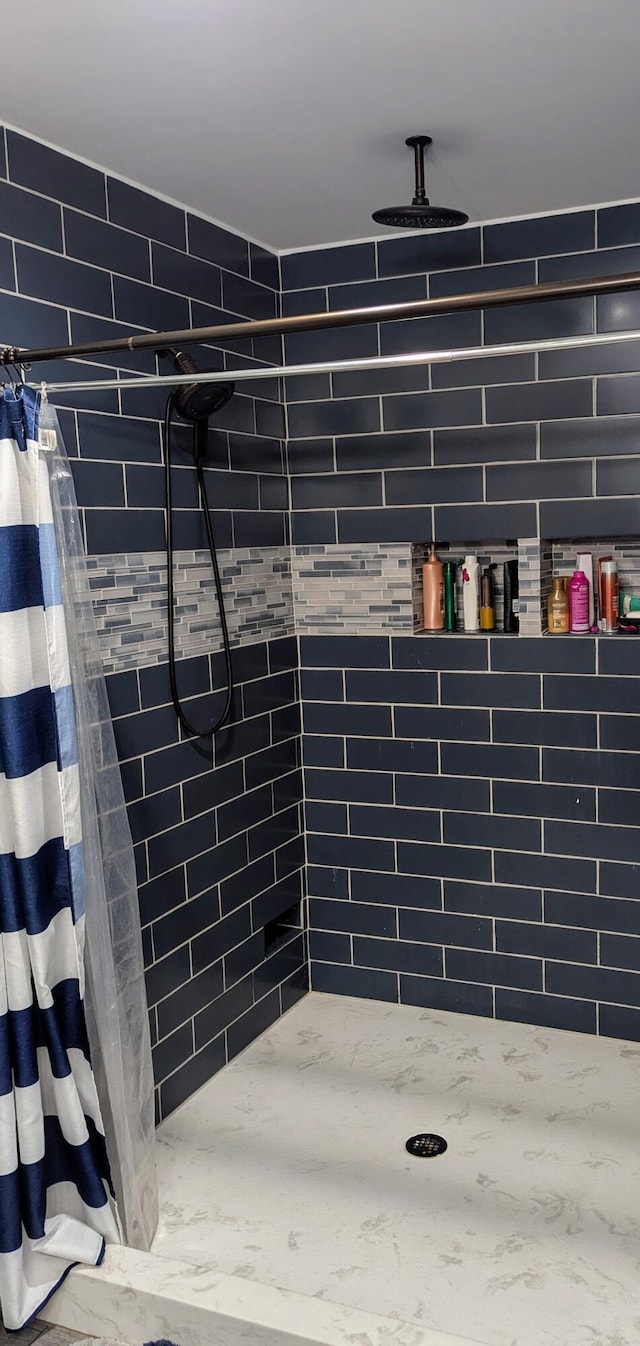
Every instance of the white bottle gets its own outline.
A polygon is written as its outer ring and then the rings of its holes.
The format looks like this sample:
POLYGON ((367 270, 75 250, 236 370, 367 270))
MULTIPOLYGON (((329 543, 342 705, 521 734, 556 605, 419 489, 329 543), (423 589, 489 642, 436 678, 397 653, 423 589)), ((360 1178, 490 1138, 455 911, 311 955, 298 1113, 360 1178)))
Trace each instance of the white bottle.
POLYGON ((480 569, 477 556, 468 554, 464 559, 462 567, 463 593, 463 626, 465 632, 475 632, 480 629, 479 608, 480 569))
POLYGON ((593 557, 591 553, 581 553, 577 555, 576 566, 576 570, 584 573, 589 585, 589 629, 594 628, 595 618, 594 587, 593 564, 593 557))

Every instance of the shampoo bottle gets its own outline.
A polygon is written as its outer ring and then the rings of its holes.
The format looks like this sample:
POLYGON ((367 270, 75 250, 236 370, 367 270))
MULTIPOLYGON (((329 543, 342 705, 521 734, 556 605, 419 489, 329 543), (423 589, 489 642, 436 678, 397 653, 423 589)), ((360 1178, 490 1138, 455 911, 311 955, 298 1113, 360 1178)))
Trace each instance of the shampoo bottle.
POLYGON ((503 628, 505 632, 519 632, 519 576, 517 559, 512 559, 505 562, 503 566, 504 601, 504 613, 503 628))
POLYGON ((576 563, 576 569, 583 572, 589 585, 589 625, 590 629, 594 627, 595 623, 594 579, 593 572, 593 558, 591 553, 578 553, 576 563))
POLYGON ((602 610, 600 628, 603 634, 613 634, 618 630, 619 608, 619 586, 617 562, 613 560, 604 560, 602 566, 601 578, 602 590, 602 610))
POLYGON ((481 629, 489 631, 495 630, 495 604, 493 572, 496 568, 496 563, 492 563, 484 569, 481 580, 481 592, 480 625, 481 629))
POLYGON ((571 633, 587 633, 589 629, 589 586, 587 578, 582 571, 576 570, 569 584, 569 628, 571 633))
POLYGON ((437 556, 434 543, 432 543, 426 563, 423 566, 423 609, 424 615, 423 622, 425 630, 434 631, 443 630, 444 623, 443 564, 437 556))
POLYGON ((598 620, 597 624, 601 631, 603 627, 603 599, 602 576, 602 569, 605 562, 611 562, 612 558, 609 554, 608 556, 602 556, 598 559, 597 568, 597 583, 598 603, 597 616, 598 620))
POLYGON ((444 625, 446 631, 455 631, 457 626, 456 611, 456 561, 446 561, 444 565, 444 625))
POLYGON ((475 632, 480 629, 479 614, 479 574, 480 568, 476 555, 467 555, 464 559, 462 568, 463 590, 463 623, 465 632, 475 632))
POLYGON ((548 623, 548 631, 552 634, 566 634, 569 630, 569 607, 568 596, 561 576, 554 576, 552 590, 547 601, 548 623))

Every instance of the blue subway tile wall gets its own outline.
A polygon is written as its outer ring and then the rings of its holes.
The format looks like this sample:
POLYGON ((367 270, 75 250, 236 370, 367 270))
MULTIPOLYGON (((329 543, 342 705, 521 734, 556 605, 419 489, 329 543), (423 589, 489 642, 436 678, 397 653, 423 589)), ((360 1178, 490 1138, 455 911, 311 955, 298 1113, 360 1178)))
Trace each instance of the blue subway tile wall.
MULTIPOLYGON (((163 564, 165 530, 162 455, 163 390, 60 395, 56 400, 72 466, 86 542, 119 755, 136 853, 159 1115, 165 1116, 305 991, 308 980, 302 901, 304 895, 296 641, 292 637, 288 542, 288 489, 282 440, 284 421, 277 380, 244 384, 210 429, 208 483, 217 537, 235 630, 233 659, 238 685, 230 724, 216 742, 183 740, 170 702, 163 564), (294 911, 278 951, 265 947, 264 924, 294 911)), ((0 309, 5 342, 40 346, 242 318, 278 312, 279 258, 227 230, 22 135, 8 131, 6 171, 0 184, 0 309)), ((175 422, 175 542, 192 576, 176 566, 177 606, 183 611, 178 681, 196 722, 210 721, 221 698, 207 691, 224 683, 217 616, 210 603, 210 576, 194 477, 185 449, 187 428, 175 422)), ((171 365, 150 351, 36 366, 34 374, 48 379, 113 377, 114 370, 169 373, 171 365)), ((281 346, 246 342, 194 350, 200 362, 219 369, 281 363, 281 346)))
MULTIPOLYGON (((264 1024, 283 1012, 308 988, 305 937, 300 924, 304 892, 302 851, 291 846, 301 835, 301 796, 296 641, 285 637, 234 651, 234 672, 238 684, 230 726, 215 740, 181 741, 170 697, 166 663, 111 675, 107 683, 134 838, 138 844, 141 917, 148 961, 148 986, 160 1115, 165 1116, 235 1054, 241 1034, 249 1041, 264 1024), (295 909, 296 914, 278 957, 265 948, 265 924, 295 909), (283 736, 280 719, 284 709, 291 712, 287 731, 283 736)), ((194 720, 211 715, 211 697, 202 694, 213 676, 203 656, 180 661, 180 686, 194 720)))
MULTIPOLYGON (((632 644, 533 638, 431 638, 412 634, 394 584, 394 547, 433 538, 452 547, 522 538, 640 537, 635 459, 640 441, 640 357, 633 341, 610 350, 523 354, 475 362, 463 355, 469 345, 640 327, 640 299, 632 294, 509 308, 292 336, 285 343, 288 362, 456 346, 461 356, 441 365, 287 379, 286 409, 276 380, 242 385, 210 430, 208 477, 217 539, 235 561, 249 548, 264 568, 270 556, 300 580, 291 611, 265 593, 262 612, 232 652, 238 683, 230 725, 210 744, 182 740, 170 705, 162 612, 150 610, 150 636, 128 661, 120 651, 108 683, 138 865, 159 1115, 166 1115, 291 1005, 308 988, 304 871, 313 909, 310 936, 313 986, 321 990, 640 1039, 640 937, 636 803, 640 789, 640 681, 632 644), (388 570, 383 615, 362 592, 360 555, 388 570), (324 606, 304 584, 325 563, 332 548, 324 606), (352 618, 345 636, 310 632, 344 619, 348 601, 352 618), (305 857, 302 763, 308 840, 305 857)), ((640 244, 638 203, 289 254, 281 258, 213 223, 12 131, 1 138, 0 300, 6 341, 31 346, 255 317, 409 300, 631 267, 640 244)), ((151 600, 165 535, 161 480, 163 390, 66 394, 58 400, 106 622, 109 604, 104 582, 126 565, 151 600)), ((211 714, 222 671, 216 642, 184 646, 178 676, 195 716, 211 714)), ((175 545, 193 556, 204 546, 183 426, 176 424, 175 545)), ((222 370, 282 363, 278 337, 199 348, 198 359, 222 370)), ((66 367, 79 379, 168 368, 150 352, 133 352, 66 367)), ((49 379, 64 366, 42 366, 49 379)))
POLYGON ((6 136, 8 177, 11 182, 22 185, 40 195, 62 203, 74 206, 95 217, 106 218, 106 182, 104 173, 91 166, 15 131, 7 129, 6 136))
MULTIPOLYGON (((301 683, 312 985, 323 990, 640 1040, 640 766, 640 653, 625 639, 400 635, 369 594, 370 571, 352 575, 358 550, 389 556, 402 541, 447 543, 449 555, 489 540, 575 538, 554 548, 555 563, 568 564, 581 538, 602 552, 617 539, 633 559, 640 534, 640 479, 635 465, 640 443, 640 347, 630 340, 618 347, 458 360, 389 373, 334 374, 310 385, 287 379, 293 544, 300 606, 301 683), (368 634, 384 619, 387 634, 368 634)), ((287 313, 431 296, 435 297, 545 280, 606 274, 635 268, 640 241, 640 205, 631 204, 380 241, 362 244, 281 258, 287 313)), ((442 318, 379 325, 382 352, 505 342, 637 327, 640 299, 632 294, 503 308, 442 318)), ((359 354, 374 337, 350 335, 343 354, 359 354)), ((312 341, 318 359, 330 355, 330 332, 312 341)), ((290 361, 302 355, 298 337, 285 343, 290 361)))
POLYGON ((317 988, 591 1032, 637 1037, 637 1018, 611 1012, 640 1004, 640 904, 637 900, 640 844, 637 810, 640 770, 628 736, 620 754, 596 746, 640 721, 636 655, 601 638, 576 641, 500 637, 308 637, 301 637, 303 748, 308 840, 312 985, 317 988), (595 675, 597 659, 617 673, 595 675), (406 672, 410 651, 421 655, 406 672))
MULTIPOLYGON (((376 506, 374 475, 384 506, 442 505, 431 517, 437 539, 466 541, 506 536, 505 511, 487 512, 484 523, 476 510, 497 500, 515 501, 521 513, 509 534, 558 536, 558 518, 566 507, 572 520, 564 535, 636 532, 638 524, 632 482, 625 479, 626 455, 637 453, 638 438, 633 417, 640 409, 639 343, 629 342, 618 351, 574 351, 450 363, 384 373, 332 374, 304 397, 289 378, 289 465, 297 480, 291 525, 296 542, 401 541, 413 525, 415 541, 431 535, 417 516, 400 521, 376 506), (439 482, 433 467, 475 467, 478 476, 439 482), (367 492, 355 506, 349 474, 367 473, 367 492), (419 464, 425 468, 423 490, 417 495, 408 469, 419 464), (592 459, 601 455, 622 461, 595 475, 592 459), (522 477, 500 466, 525 459, 533 465, 522 477), (621 514, 618 529, 603 497, 614 499, 621 514), (317 473, 337 478, 334 490, 325 482, 321 499, 317 473), (555 458, 555 472, 548 476, 534 463, 555 458), (602 511, 602 532, 587 525, 602 511), (314 520, 300 517, 309 510, 317 511, 314 520), (533 517, 541 500, 541 519, 533 517)), ((385 284, 401 285, 390 297, 400 300, 423 293, 434 297, 564 276, 586 276, 631 267, 640 241, 640 206, 629 204, 439 233, 286 255, 281 260, 287 312, 383 302, 385 284)), ((485 314, 467 313, 378 325, 381 353, 588 333, 638 326, 638 296, 586 298, 490 309, 485 314)), ((296 335, 284 341, 289 362, 309 355, 317 358, 374 352, 374 327, 296 335)))

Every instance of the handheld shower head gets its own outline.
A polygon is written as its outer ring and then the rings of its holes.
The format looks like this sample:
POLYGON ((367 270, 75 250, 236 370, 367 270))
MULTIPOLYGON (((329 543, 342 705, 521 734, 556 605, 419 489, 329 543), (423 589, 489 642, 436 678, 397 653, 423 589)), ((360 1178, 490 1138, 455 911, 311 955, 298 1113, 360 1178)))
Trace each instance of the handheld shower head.
MULTIPOLYGON (((235 390, 235 385, 232 381, 221 383, 198 383, 181 385, 175 391, 173 400, 175 408, 184 420, 193 421, 207 419, 225 406, 233 395, 235 390)), ((173 356, 176 372, 184 375, 201 373, 198 364, 188 352, 171 348, 167 353, 173 356)))
MULTIPOLYGON (((234 686, 230 640, 211 512, 212 508, 207 491, 206 476, 206 461, 210 416, 224 407, 235 391, 234 382, 180 384, 169 393, 165 407, 164 428, 164 457, 166 536, 169 679, 173 704, 182 729, 190 737, 214 736, 227 720, 231 710, 234 686), (201 518, 194 526, 204 530, 209 548, 218 606, 226 670, 226 687, 222 711, 203 729, 195 725, 181 701, 176 672, 174 578, 174 531, 172 497, 172 413, 174 409, 192 425, 191 446, 196 474, 201 518)), ((196 360, 186 351, 169 348, 156 353, 172 356, 177 374, 191 376, 201 373, 196 360)), ((213 471, 212 476, 219 479, 220 474, 213 471)))

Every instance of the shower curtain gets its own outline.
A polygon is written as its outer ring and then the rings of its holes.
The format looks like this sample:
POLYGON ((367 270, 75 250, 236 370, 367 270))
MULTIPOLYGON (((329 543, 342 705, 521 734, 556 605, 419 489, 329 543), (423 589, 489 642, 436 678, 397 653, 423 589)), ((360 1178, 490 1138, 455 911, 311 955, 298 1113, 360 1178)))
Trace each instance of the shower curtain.
POLYGON ((5 1328, 18 1329, 41 1309, 74 1264, 99 1264, 107 1241, 149 1247, 158 1215, 153 1154, 153 1083, 133 856, 103 678, 100 667, 73 485, 55 415, 41 396, 26 388, 5 390, 0 400, 0 1302, 5 1328))

